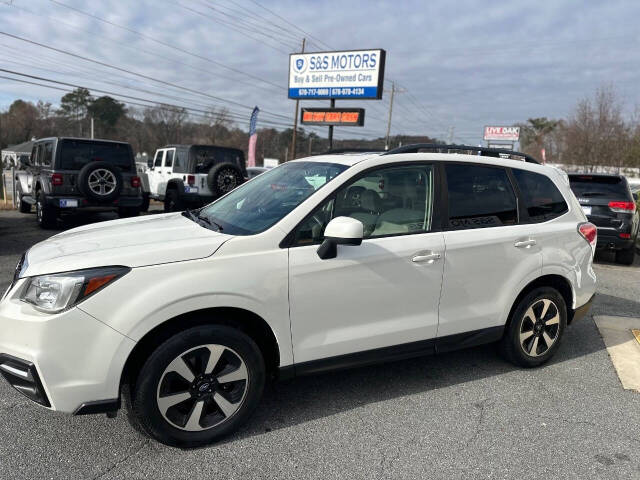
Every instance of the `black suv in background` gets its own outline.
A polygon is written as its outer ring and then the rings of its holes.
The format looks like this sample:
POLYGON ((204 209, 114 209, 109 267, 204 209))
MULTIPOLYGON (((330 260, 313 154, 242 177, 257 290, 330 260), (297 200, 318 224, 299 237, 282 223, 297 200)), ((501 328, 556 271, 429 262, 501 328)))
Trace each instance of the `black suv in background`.
POLYGON ((140 180, 137 174, 132 148, 128 143, 103 140, 53 137, 36 140, 34 144, 30 161, 25 165, 26 170, 17 174, 16 194, 21 212, 28 213, 35 204, 38 222, 42 228, 55 228, 57 218, 63 214, 80 211, 102 212, 107 211, 117 211, 121 218, 139 215, 142 199, 140 180))
POLYGON ((629 265, 633 263, 635 252, 635 245, 640 226, 640 215, 626 179, 623 175, 579 173, 569 175, 570 186, 582 207, 589 221, 597 226, 597 249, 604 249, 615 250, 616 262, 629 265))

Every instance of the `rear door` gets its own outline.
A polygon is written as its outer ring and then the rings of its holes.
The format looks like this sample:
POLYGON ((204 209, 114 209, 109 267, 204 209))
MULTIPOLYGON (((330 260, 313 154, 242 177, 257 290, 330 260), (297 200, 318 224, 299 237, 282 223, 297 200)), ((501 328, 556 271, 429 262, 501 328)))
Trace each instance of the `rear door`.
POLYGON ((440 306, 438 338, 474 331, 479 335, 501 335, 506 319, 506 315, 515 296, 526 283, 539 275, 542 267, 542 256, 535 231, 528 225, 519 224, 518 204, 512 180, 504 167, 446 162, 444 166, 448 195, 444 237, 446 250, 440 306))

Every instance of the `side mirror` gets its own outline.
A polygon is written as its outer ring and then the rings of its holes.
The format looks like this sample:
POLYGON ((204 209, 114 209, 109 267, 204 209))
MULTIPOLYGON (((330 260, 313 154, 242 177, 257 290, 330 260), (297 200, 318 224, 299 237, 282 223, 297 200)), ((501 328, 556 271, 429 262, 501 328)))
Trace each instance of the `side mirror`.
POLYGON ((632 195, 635 201, 637 202, 638 200, 639 192, 633 192, 632 195))
POLYGON ((325 229, 323 242, 320 246, 317 251, 318 256, 323 260, 337 257, 337 245, 349 245, 356 246, 362 244, 363 234, 363 224, 359 221, 349 217, 336 217, 330 221, 325 229))

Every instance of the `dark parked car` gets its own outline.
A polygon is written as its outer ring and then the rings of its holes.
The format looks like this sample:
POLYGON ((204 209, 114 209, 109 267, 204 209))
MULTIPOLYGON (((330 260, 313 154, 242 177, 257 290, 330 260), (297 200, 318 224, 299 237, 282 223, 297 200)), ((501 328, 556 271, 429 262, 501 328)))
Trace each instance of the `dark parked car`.
POLYGON ((38 222, 42 228, 55 228, 57 218, 63 214, 80 211, 92 211, 96 212, 117 211, 120 217, 138 216, 142 202, 140 179, 137 174, 132 148, 129 143, 102 140, 54 137, 37 140, 34 144, 30 161, 25 166, 25 171, 17 173, 16 200, 22 213, 28 213, 35 204, 38 222))
POLYGON ((633 264, 635 252, 635 243, 637 239, 640 226, 640 215, 626 178, 622 175, 600 174, 569 174, 571 188, 577 198, 590 222, 597 226, 597 249, 615 250, 616 261, 628 265, 633 264))

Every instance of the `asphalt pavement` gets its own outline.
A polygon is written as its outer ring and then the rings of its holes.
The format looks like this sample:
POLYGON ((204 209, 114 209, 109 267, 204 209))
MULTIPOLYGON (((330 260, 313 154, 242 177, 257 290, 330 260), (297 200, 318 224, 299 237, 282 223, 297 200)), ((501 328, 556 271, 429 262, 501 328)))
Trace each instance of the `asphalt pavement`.
MULTIPOLYGON (((137 478, 277 479, 476 478, 532 479, 546 478, 583 479, 640 478, 640 393, 623 390, 591 315, 569 327, 557 354, 547 366, 525 371, 504 362, 490 345, 437 356, 308 377, 268 385, 262 403, 251 421, 241 431, 210 447, 193 450, 174 449, 151 441, 130 427, 122 411, 115 420, 100 416, 74 417, 49 411, 32 403, 0 381, 0 478, 128 479, 137 478)), ((597 259, 598 294, 591 314, 640 317, 640 260, 632 268, 609 263, 608 258, 597 259)), ((0 210, 0 292, 6 288, 22 251, 55 232, 39 231, 34 216, 0 210)), ((105 217, 75 219, 64 228, 105 217)))

